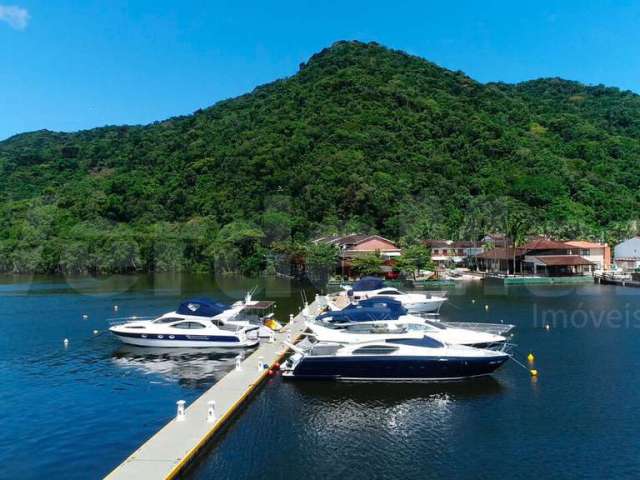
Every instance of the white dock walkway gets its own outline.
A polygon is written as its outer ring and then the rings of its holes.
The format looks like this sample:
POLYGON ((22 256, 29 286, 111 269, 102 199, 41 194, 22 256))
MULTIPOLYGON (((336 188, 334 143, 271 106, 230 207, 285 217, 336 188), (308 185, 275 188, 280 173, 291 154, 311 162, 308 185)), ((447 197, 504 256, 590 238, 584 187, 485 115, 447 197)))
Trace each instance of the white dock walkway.
MULTIPOLYGON (((173 479, 188 464, 249 396, 268 374, 269 368, 281 360, 287 350, 283 343, 288 340, 295 341, 304 330, 303 311, 281 330, 275 334, 275 343, 264 340, 256 350, 242 362, 240 370, 234 369, 185 409, 184 419, 180 421, 173 419, 145 443, 107 476, 107 480, 132 479, 173 479), (215 420, 208 421, 209 400, 215 401, 215 420), (269 367, 260 369, 258 364, 262 361, 269 367)), ((310 314, 315 314, 320 307, 320 302, 317 300, 307 307, 310 314)))

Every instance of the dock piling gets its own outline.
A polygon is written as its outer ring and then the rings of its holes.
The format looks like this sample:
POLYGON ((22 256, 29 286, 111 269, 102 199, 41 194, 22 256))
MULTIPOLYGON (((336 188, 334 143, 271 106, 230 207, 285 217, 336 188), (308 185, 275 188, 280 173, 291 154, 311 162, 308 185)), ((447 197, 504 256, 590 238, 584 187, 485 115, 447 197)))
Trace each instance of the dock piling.
POLYGON ((176 421, 184 421, 186 417, 185 414, 185 403, 187 403, 183 400, 180 400, 176 402, 177 404, 177 408, 176 421))
POLYGON ((210 400, 209 402, 208 400, 207 422, 210 423, 215 423, 216 420, 215 407, 216 404, 214 400, 210 400))

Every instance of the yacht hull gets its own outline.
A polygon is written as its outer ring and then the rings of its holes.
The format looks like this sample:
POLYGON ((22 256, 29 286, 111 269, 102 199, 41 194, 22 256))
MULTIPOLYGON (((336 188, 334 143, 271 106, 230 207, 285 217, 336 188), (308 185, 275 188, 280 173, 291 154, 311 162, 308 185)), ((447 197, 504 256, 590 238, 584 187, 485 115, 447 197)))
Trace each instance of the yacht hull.
POLYGON ((257 345, 259 341, 258 337, 241 340, 238 336, 231 335, 226 336, 218 335, 170 335, 146 334, 115 332, 111 332, 121 341, 126 344, 147 347, 197 348, 220 347, 236 348, 241 347, 251 347, 257 345))
POLYGON ((408 313, 412 314, 427 313, 437 313, 446 300, 447 299, 443 299, 434 301, 422 302, 403 303, 403 306, 407 309, 408 313))
POLYGON ((454 357, 440 358, 426 358, 414 356, 398 356, 381 358, 360 356, 356 357, 306 357, 299 362, 293 370, 285 373, 285 378, 361 381, 445 381, 490 375, 510 358, 506 355, 487 358, 454 357))

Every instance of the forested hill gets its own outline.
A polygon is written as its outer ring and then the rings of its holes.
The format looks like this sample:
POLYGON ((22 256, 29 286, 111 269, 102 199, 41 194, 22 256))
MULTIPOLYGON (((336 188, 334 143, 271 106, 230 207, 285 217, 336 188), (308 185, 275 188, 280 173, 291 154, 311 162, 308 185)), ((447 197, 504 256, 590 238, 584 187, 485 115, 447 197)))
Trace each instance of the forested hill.
POLYGON ((640 207, 640 97, 630 92, 556 79, 543 79, 517 84, 484 84, 416 57, 372 43, 339 42, 310 58, 295 75, 257 88, 251 93, 181 117, 143 126, 112 126, 69 134, 41 131, 18 135, 0 143, 0 269, 20 271, 210 268, 213 257, 234 256, 243 260, 244 269, 262 269, 264 253, 275 245, 280 252, 293 240, 301 242, 314 235, 336 232, 376 232, 397 239, 478 237, 488 231, 502 231, 509 211, 526 218, 527 233, 611 240, 626 234, 640 207))

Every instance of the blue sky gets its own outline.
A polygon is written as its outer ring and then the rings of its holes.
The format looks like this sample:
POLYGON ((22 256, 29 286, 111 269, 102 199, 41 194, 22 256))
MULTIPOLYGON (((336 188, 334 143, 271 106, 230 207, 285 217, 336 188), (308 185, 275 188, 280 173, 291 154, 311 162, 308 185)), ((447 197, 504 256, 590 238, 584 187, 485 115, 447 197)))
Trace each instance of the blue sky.
POLYGON ((20 132, 43 129, 70 131, 109 124, 139 124, 188 113, 222 99, 242 94, 261 84, 295 73, 299 64, 315 52, 341 39, 373 40, 426 58, 448 68, 463 71, 478 80, 515 82, 539 77, 558 76, 594 84, 601 83, 640 92, 640 1, 461 1, 454 2, 408 1, 386 2, 366 1, 250 1, 81 0, 0 0, 0 139, 20 132))

